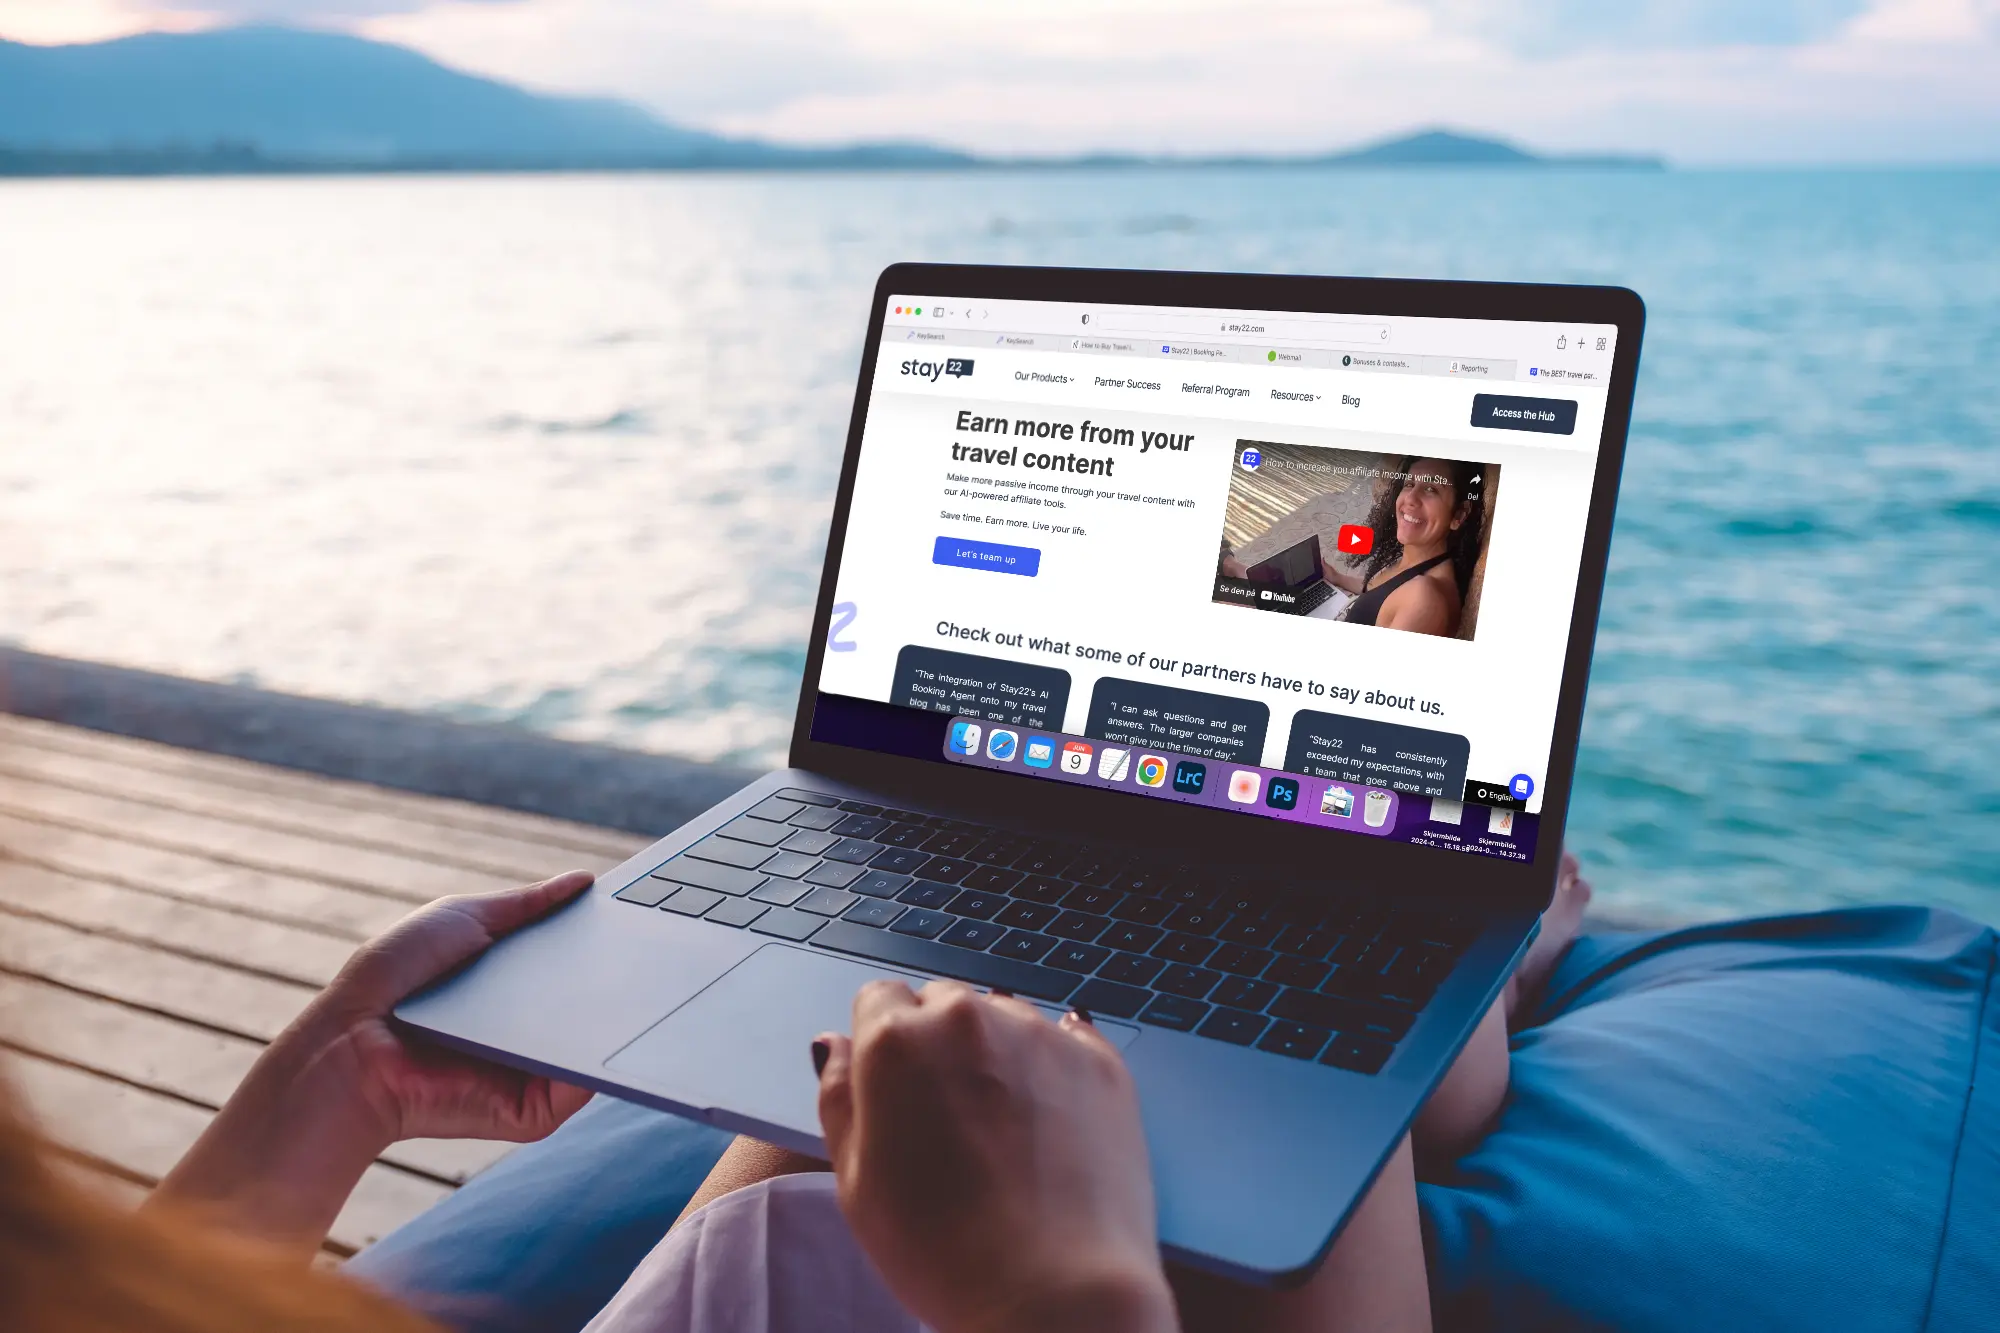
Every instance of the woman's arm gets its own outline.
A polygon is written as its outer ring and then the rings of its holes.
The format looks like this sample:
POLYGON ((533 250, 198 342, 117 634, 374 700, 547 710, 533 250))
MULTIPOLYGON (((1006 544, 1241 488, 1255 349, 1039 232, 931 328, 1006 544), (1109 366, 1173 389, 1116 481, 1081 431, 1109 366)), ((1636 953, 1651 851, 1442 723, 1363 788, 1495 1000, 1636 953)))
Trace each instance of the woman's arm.
POLYGON ((1322 579, 1331 585, 1353 595, 1358 595, 1365 590, 1366 576, 1364 572, 1341 570, 1337 570, 1330 559, 1322 555, 1320 563, 1322 579))
POLYGON ((148 1204, 197 1211, 218 1224, 298 1250, 303 1260, 315 1250, 367 1166, 391 1143, 411 1137, 455 1137, 526 1141, 546 1136, 589 1099, 586 1091, 406 1039, 388 1020, 397 1002, 481 953, 496 940, 568 902, 593 881, 580 870, 520 889, 442 899, 424 907, 359 949, 332 982, 264 1052, 195 1144, 154 1191, 148 1204))
POLYGON ((1431 578, 1424 576, 1410 580, 1385 599, 1376 623, 1384 628, 1448 637, 1456 630, 1457 608, 1452 597, 1431 578))

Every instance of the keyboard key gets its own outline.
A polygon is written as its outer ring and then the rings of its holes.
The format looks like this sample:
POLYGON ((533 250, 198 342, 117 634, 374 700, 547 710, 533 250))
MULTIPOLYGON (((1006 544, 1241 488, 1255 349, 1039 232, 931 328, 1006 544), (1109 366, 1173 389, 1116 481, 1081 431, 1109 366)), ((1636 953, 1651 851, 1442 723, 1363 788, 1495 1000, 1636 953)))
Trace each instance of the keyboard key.
POLYGON ((1217 937, 1226 943, 1240 944, 1261 948, 1269 944, 1283 927, 1283 923, 1260 917, 1236 916, 1222 926, 1216 933, 1217 937))
POLYGON ((1316 960, 1322 959, 1342 938, 1337 934, 1316 929, 1293 927, 1285 932, 1276 945, 1279 951, 1305 959, 1316 960))
POLYGON ((1265 970, 1264 977, 1282 986, 1316 989, 1325 978, 1329 970, 1327 964, 1289 955, 1282 954, 1265 970))
POLYGON ((1208 1012, 1209 1006, 1199 1001, 1168 995, 1154 995, 1147 1006, 1138 1016, 1140 1021, 1185 1032, 1194 1030, 1208 1012))
POLYGON ((1020 873, 990 865, 982 865, 960 881, 965 888, 1004 894, 1024 879, 1020 873))
POLYGON ((926 826, 930 817, 921 813, 897 808, 885 808, 879 812, 882 816, 900 824, 908 824, 920 826, 926 826))
POLYGON ((1146 990, 1097 978, 1087 982, 1069 997, 1072 1005, 1086 1010, 1093 1014, 1129 1019, 1135 1017, 1152 997, 1146 990))
POLYGON ((1114 922, 1110 931, 1098 939, 1100 943, 1110 948, 1136 953, 1149 952, 1164 936, 1165 932, 1155 926, 1126 922, 1114 922))
POLYGON ((1259 1049, 1299 1059, 1309 1060, 1316 1056, 1332 1034, 1323 1029, 1297 1023, 1280 1021, 1274 1024, 1258 1044, 1259 1049))
POLYGON ((1059 909, 1038 903, 1013 900, 995 916, 995 920, 1001 924, 1030 931, 1039 931, 1059 915, 1059 909))
POLYGON ((1100 968, 1099 975, 1114 982, 1139 986, 1148 985, 1167 965, 1163 960, 1133 954, 1117 953, 1100 968))
POLYGON ((1208 906, 1214 897, 1212 890, 1198 880, 1189 878, 1177 878, 1161 889, 1156 896, 1174 905, 1185 906, 1208 906))
POLYGON ((795 904, 797 909, 828 917, 841 915, 858 902, 867 901, 854 894, 835 887, 822 887, 814 890, 795 904))
POLYGON ((1255 980, 1242 977, 1226 977, 1210 998, 1217 1004, 1250 1011, 1261 1011, 1279 992, 1279 987, 1266 980, 1255 980))
POLYGON ((851 814, 834 826, 832 831, 839 835, 864 839, 871 839, 891 826, 890 821, 882 818, 860 814, 851 814))
POLYGON ((925 826, 917 824, 896 824, 874 840, 889 846, 917 850, 932 834, 932 830, 925 826))
POLYGON ((1076 975, 988 952, 979 952, 899 933, 893 928, 884 931, 837 920, 828 924, 813 940, 815 946, 916 970, 957 978, 978 985, 1008 989, 1020 995, 1060 1002, 1076 988, 1080 980, 1076 975))
POLYGON ((827 860, 859 865, 865 864, 883 850, 879 844, 858 838, 842 838, 823 852, 827 860))
POLYGON ((1364 1005, 1336 996, 1299 989, 1283 991, 1267 1010, 1275 1017, 1331 1029, 1349 1035, 1394 1041, 1401 1039, 1415 1019, 1407 1013, 1364 1005))
POLYGON ((1025 962, 1039 963, 1059 942, 1055 939, 1037 933, 1015 929, 1009 932, 991 951, 997 955, 1025 962))
POLYGON ((1063 871, 1064 877, 1079 884, 1095 887, 1105 887, 1120 873, 1121 865, 1116 861, 1094 857, 1087 853, 1063 871))
POLYGON ((1174 934, 1166 937, 1150 952, 1155 956, 1171 962, 1191 965, 1204 962, 1217 946, 1213 940, 1194 935, 1174 934))
POLYGON ((793 832, 782 845, 786 849, 810 856, 820 856, 840 841, 834 833, 801 829, 793 832))
POLYGON ((1107 916, 1121 899, 1122 894, 1114 889, 1082 886, 1075 889, 1064 898, 1062 905, 1067 908, 1107 916))
POLYGON ((1047 932, 1064 939, 1085 942, 1095 939, 1110 923, 1108 918, 1081 911, 1063 911, 1060 916, 1046 928, 1047 932))
POLYGON ((1203 968, 1183 966, 1168 966, 1156 979, 1152 986, 1156 990, 1189 998, 1200 998, 1205 997, 1220 979, 1220 974, 1203 968))
POLYGON ((1123 893, 1150 896, 1163 884, 1165 878, 1157 872, 1146 868, 1129 866, 1111 882, 1110 886, 1123 893))
POLYGON ((988 921, 960 919, 938 937, 943 943, 974 950, 985 950, 1001 939, 1006 932, 1005 928, 988 921))
POLYGON ((827 794, 792 788, 783 788, 777 793, 777 797, 817 806, 832 807, 838 804, 838 798, 827 794))
POLYGON ((1061 869, 1075 854, 1073 850, 1050 844, 1038 844, 1032 846, 1013 862, 1013 869, 1031 875, 1052 875, 1061 869))
POLYGON ((1364 1074, 1374 1074, 1380 1070, 1393 1052, 1393 1048, 1384 1042, 1342 1033, 1334 1038, 1320 1059, 1320 1063, 1364 1074))
POLYGON ((921 852, 904 848, 892 848, 875 857, 869 864, 873 868, 898 873, 913 873, 930 858, 921 852))
POLYGON ((998 894, 970 891, 960 891, 949 903, 948 910, 957 915, 982 920, 990 920, 1012 901, 998 894))
POLYGON ((946 830, 934 831, 932 836, 924 841, 921 849, 938 857, 958 858, 976 846, 981 839, 971 834, 946 830))
POLYGON ((718 836, 768 846, 775 846, 795 831, 787 826, 744 815, 734 819, 717 831, 718 836))
POLYGON ((843 920, 878 928, 888 926, 907 909, 896 903, 877 898, 863 898, 859 899, 842 914, 843 920))
POLYGON ((1254 977, 1260 975, 1275 956, 1270 951, 1237 944, 1223 944, 1207 961, 1207 965, 1217 970, 1241 976, 1254 977))
POLYGON ((839 862, 823 862, 803 877, 807 883, 845 889, 868 873, 865 867, 839 862))
POLYGON ((789 878, 799 878, 819 864, 818 858, 781 850, 770 857, 759 869, 760 873, 789 878))
POLYGON ((1100 965, 1110 958, 1110 951, 1099 946, 1085 943, 1067 942, 1057 947, 1043 960, 1047 965, 1069 971, 1086 974, 1096 971, 1100 965))
POLYGON ((959 892, 951 886, 926 880, 917 880, 897 896, 898 900, 914 907, 930 909, 942 908, 959 892))
POLYGON ((1154 926, 1165 920, 1175 909, 1175 904, 1162 899, 1134 896, 1125 897, 1111 913, 1116 919, 1154 926))
POLYGON ((1204 936, 1211 935, 1227 918, 1226 913, 1212 908, 1184 906, 1174 912, 1172 916, 1163 924, 1172 931, 1204 936))
POLYGON ((923 877, 941 882, 956 883, 978 868, 974 862, 958 858, 935 856, 930 859, 916 872, 923 877))
POLYGON ((653 872, 655 878, 701 887, 736 896, 749 893, 765 881, 764 874, 678 856, 653 872))
POLYGON ((851 799, 839 801, 839 808, 844 811, 869 815, 880 815, 884 813, 882 807, 866 802, 851 799))
POLYGON ((785 823, 809 805, 805 802, 792 800, 777 796, 768 797, 752 808, 747 813, 757 818, 779 823, 785 823))
POLYGON ((773 907, 751 924, 750 930, 795 941, 805 941, 828 922, 823 917, 782 907, 773 907))
POLYGON ((1218 1007, 1197 1029, 1197 1034, 1237 1045, 1249 1045, 1268 1024, 1269 1020, 1260 1015, 1218 1007))
POLYGON ((985 866, 1002 867, 1009 865, 1018 855, 1023 844, 1019 839, 1011 837, 995 837, 982 842, 967 854, 968 859, 985 866))
POLYGON ((955 919, 943 912, 920 908, 912 908, 896 920, 889 929, 898 933, 927 939, 934 938, 954 923, 955 919))
POLYGON ((1216 906, 1231 915, 1261 916, 1277 900, 1278 892, 1274 885, 1260 883, 1247 885, 1240 884, 1225 888, 1216 901, 1216 906))
POLYGON ((828 830, 841 823, 844 817, 837 809, 812 807, 793 816, 788 822, 796 828, 819 830, 828 830))
POLYGON ((677 884, 658 878, 648 877, 626 887, 613 895, 618 899, 645 907, 654 907, 678 889, 677 884))
POLYGON ((697 843, 682 854, 714 863, 751 870, 774 857, 774 852, 767 847, 712 835, 697 843))
POLYGON ((749 895, 753 900, 778 906, 789 907, 812 890, 811 886, 793 880, 776 879, 768 881, 749 895))
POLYGON ((892 898, 898 895, 912 882, 910 876, 878 870, 870 870, 849 886, 851 891, 881 898, 892 898))
POLYGON ((770 909, 764 905, 747 899, 728 898, 706 915, 705 920, 738 928, 749 926, 770 909))
POLYGON ((1059 903, 1071 890, 1072 886, 1063 881, 1044 876, 1033 876, 1013 888, 1011 892, 1014 897, 1038 903, 1051 905, 1059 903))
POLYGON ((701 916, 719 903, 725 900, 725 895, 709 890, 691 887, 682 887, 660 905, 666 910, 693 917, 701 916))

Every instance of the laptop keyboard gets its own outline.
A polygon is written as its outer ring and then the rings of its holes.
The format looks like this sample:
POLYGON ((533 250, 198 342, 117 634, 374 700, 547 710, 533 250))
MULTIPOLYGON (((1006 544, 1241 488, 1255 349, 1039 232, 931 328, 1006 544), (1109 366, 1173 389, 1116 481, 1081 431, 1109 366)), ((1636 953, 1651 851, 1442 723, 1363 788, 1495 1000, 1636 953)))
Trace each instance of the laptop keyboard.
POLYGON ((615 895, 625 901, 855 956, 1366 1074, 1380 1071, 1476 931, 1469 922, 1448 914, 1332 900, 1324 888, 1297 891, 1191 868, 1151 864, 1108 852, 787 787, 615 895))

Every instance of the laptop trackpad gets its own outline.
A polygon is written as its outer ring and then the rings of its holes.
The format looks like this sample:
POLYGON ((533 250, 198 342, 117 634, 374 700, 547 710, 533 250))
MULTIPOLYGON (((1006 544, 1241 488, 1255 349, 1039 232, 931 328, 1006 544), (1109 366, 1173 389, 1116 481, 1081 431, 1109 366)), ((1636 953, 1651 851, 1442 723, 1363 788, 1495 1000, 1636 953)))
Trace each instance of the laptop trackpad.
MULTIPOLYGON (((886 977, 920 987, 928 978, 838 957, 828 953, 773 943, 759 950, 636 1038, 606 1062, 606 1067, 683 1104, 789 1128, 818 1138, 817 1083, 810 1061, 810 1042, 824 1031, 849 1032, 854 995, 868 981, 886 977)), ((1137 1031, 1121 1023, 1100 1023, 1102 1030, 1122 1049, 1137 1031)))

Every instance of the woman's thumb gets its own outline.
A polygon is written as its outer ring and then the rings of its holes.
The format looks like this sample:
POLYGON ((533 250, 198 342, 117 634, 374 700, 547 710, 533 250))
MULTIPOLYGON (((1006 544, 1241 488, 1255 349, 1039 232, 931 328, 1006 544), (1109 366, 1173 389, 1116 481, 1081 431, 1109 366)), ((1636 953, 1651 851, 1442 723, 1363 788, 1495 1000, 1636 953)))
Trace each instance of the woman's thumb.
POLYGON ((853 1120, 851 1073, 852 1042, 847 1036, 831 1032, 821 1034, 812 1044, 812 1056, 819 1083, 818 1108, 829 1158, 837 1169, 842 1161, 853 1120))

